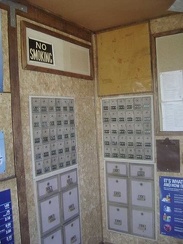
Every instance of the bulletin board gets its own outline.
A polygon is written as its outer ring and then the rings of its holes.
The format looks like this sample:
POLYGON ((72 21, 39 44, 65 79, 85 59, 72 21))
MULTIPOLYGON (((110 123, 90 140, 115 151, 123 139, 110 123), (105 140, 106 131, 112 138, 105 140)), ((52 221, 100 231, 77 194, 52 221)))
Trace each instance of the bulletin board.
POLYGON ((147 23, 137 25, 97 34, 97 38, 98 60, 98 95, 107 95, 124 94, 131 93, 152 92, 151 60, 150 53, 149 27, 147 23))
POLYGON ((159 120, 157 124, 158 126, 157 130, 159 134, 162 134, 171 132, 176 133, 174 132, 182 133, 183 129, 182 123, 183 115, 183 68, 182 54, 183 50, 183 30, 178 30, 174 32, 162 33, 159 37, 159 35, 154 37, 154 40, 156 52, 155 54, 156 58, 156 67, 155 67, 157 79, 157 84, 155 84, 157 96, 158 96, 156 107, 157 107, 156 111, 158 119, 159 120))

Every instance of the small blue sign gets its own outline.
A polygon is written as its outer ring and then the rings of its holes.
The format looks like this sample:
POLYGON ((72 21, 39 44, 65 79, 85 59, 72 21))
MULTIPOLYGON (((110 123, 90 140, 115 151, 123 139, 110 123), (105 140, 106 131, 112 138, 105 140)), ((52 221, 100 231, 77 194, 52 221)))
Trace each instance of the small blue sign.
POLYGON ((183 178, 171 177, 160 177, 159 181, 160 191, 160 233, 163 235, 171 236, 177 238, 183 239, 183 178))
POLYGON ((10 189, 3 191, 0 192, 0 244, 14 244, 14 235, 13 218, 12 211, 11 194, 10 189))
POLYGON ((4 135, 3 131, 0 131, 0 174, 5 172, 6 168, 6 164, 5 149, 5 144, 4 135))

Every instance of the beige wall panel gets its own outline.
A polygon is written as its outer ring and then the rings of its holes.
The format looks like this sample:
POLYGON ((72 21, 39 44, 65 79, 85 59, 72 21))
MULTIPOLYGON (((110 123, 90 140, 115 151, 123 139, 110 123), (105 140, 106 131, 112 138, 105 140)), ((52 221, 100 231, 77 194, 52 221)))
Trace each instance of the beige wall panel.
POLYGON ((7 11, 3 10, 1 10, 1 14, 2 30, 2 41, 3 59, 3 88, 4 92, 10 92, 10 81, 9 64, 9 50, 8 45, 9 47, 8 40, 8 20, 7 11))
POLYGON ((76 130, 78 146, 78 157, 79 161, 78 165, 80 193, 81 215, 82 224, 83 244, 93 238, 101 241, 101 221, 99 197, 99 179, 97 163, 95 121, 94 92, 94 82, 90 80, 85 80, 44 73, 30 71, 21 69, 21 60, 20 31, 20 17, 18 23, 19 63, 20 68, 19 71, 20 79, 21 101, 22 124, 23 132, 24 160, 26 176, 27 198, 28 206, 31 244, 38 244, 38 234, 36 218, 36 212, 34 196, 33 178, 31 156, 30 120, 29 109, 29 97, 30 95, 74 97, 75 101, 76 117, 77 130, 76 130))
POLYGON ((11 179, 6 181, 0 182, 0 191, 6 190, 9 189, 11 190, 11 195, 12 207, 13 215, 14 233, 14 239, 16 244, 22 244, 21 241, 20 231, 19 216, 18 200, 17 197, 17 188, 16 179, 11 179))
POLYGON ((83 243, 91 244, 95 243, 99 243, 101 240, 101 209, 99 191, 100 191, 99 178, 99 169, 97 157, 96 133, 95 114, 95 108, 94 99, 85 98, 81 98, 76 101, 76 117, 77 135, 77 139, 79 173, 80 198, 81 206, 81 214, 83 234, 83 243))
POLYGON ((2 112, 0 114, 0 130, 4 131, 5 142, 6 158, 6 170, 4 174, 0 174, 0 179, 3 179, 15 175, 14 166, 14 156, 13 145, 12 126, 11 107, 11 94, 9 93, 1 93, 0 96, 0 108, 2 112))
POLYGON ((97 35, 98 63, 99 70, 98 71, 98 91, 99 95, 109 95, 122 94, 142 92, 148 92, 152 91, 152 84, 151 69, 150 54, 149 27, 147 23, 137 25, 123 28, 112 31, 101 33, 97 35))
POLYGON ((183 28, 183 14, 174 14, 176 15, 167 16, 169 17, 164 17, 156 19, 150 21, 150 25, 151 33, 154 34, 160 33, 163 32, 175 30, 183 28))

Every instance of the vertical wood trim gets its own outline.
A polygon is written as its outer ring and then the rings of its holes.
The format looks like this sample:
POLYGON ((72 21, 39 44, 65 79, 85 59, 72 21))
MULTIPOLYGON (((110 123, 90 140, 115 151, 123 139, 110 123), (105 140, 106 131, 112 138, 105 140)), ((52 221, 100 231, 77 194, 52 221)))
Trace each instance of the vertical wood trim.
POLYGON ((13 139, 14 153, 15 171, 17 182, 17 189, 19 209, 20 229, 21 239, 21 243, 29 244, 30 242, 29 228, 28 215, 27 203, 26 192, 26 183, 25 179, 24 160, 23 154, 22 133, 21 117, 20 102, 19 76, 18 57, 17 32, 16 28, 10 26, 10 10, 8 13, 8 26, 9 51, 10 73, 10 85, 11 93, 12 115, 13 139))

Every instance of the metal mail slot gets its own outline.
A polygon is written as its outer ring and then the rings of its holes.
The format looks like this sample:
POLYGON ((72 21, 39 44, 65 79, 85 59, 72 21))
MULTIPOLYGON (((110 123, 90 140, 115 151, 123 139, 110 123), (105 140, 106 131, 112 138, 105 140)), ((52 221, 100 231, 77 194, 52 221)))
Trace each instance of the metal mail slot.
POLYGON ((69 244, 80 244, 81 242, 80 224, 80 222, 79 218, 77 218, 75 219, 69 223, 65 225, 64 226, 64 243, 69 244))
POLYGON ((58 231, 53 232, 47 236, 42 239, 42 244, 63 244, 63 237, 62 230, 60 229, 56 230, 58 231))
POLYGON ((152 211, 145 211, 137 209, 133 209, 132 212, 132 233, 143 237, 154 238, 155 236, 154 219, 154 212, 152 211))
POLYGON ((124 110, 126 107, 126 103, 125 99, 118 99, 118 110, 124 110))
POLYGON ((32 118, 33 122, 33 128, 40 128, 41 126, 41 115, 37 114, 33 114, 32 118))
POLYGON ((122 207, 117 205, 113 205, 109 204, 108 207, 108 225, 109 229, 118 231, 123 232, 128 232, 128 209, 126 207, 122 207))
POLYGON ((109 177, 108 175, 107 180, 107 185, 108 201, 119 203, 127 203, 127 180, 123 178, 113 177, 109 177))
POLYGON ((123 175, 127 175, 127 167, 125 163, 118 163, 110 162, 106 162, 106 169, 108 174, 123 175))
POLYGON ((41 129, 36 129, 33 133, 34 141, 34 145, 40 145, 42 143, 41 134, 41 129))
POLYGON ((69 171, 60 175, 60 180, 61 188, 63 189, 67 187, 69 187, 75 184, 77 184, 77 172, 76 170, 73 170, 69 171))
POLYGON ((55 129, 50 129, 50 140, 51 142, 56 141, 56 129, 54 128, 55 129))
POLYGON ((104 112, 103 115, 103 122, 105 123, 109 123, 110 119, 110 113, 108 112, 104 112))
POLYGON ((117 110, 117 100, 110 100, 110 109, 111 111, 116 110, 117 110))
POLYGON ((79 214, 79 206, 78 189, 76 185, 74 188, 70 189, 65 192, 62 192, 62 198, 61 196, 62 202, 63 220, 66 221, 67 221, 75 216, 79 214))
POLYGON ((54 176, 38 182, 37 185, 39 199, 40 198, 46 197, 58 191, 58 181, 57 176, 54 176))
POLYGON ((130 164, 130 174, 132 177, 143 178, 152 179, 154 178, 154 174, 153 165, 149 165, 139 164, 140 165, 134 164, 130 164))
POLYGON ((53 98, 51 98, 48 100, 49 112, 54 112, 55 110, 55 99, 53 98))
POLYGON ((46 114, 42 114, 41 117, 42 123, 41 124, 43 128, 50 126, 49 125, 48 119, 48 115, 46 114))
POLYGON ((51 171, 51 159, 44 159, 43 162, 43 166, 45 174, 46 173, 51 171))
POLYGON ((133 108, 133 98, 127 98, 126 101, 126 109, 128 110, 132 110, 133 108))
POLYGON ((152 200, 154 199, 153 195, 153 182, 151 181, 145 181, 131 180, 131 193, 132 205, 144 207, 147 207, 152 208, 153 206, 154 201, 152 200))
POLYGON ((142 98, 140 97, 136 97, 132 100, 134 100, 134 109, 141 109, 142 107, 142 98))
POLYGON ((63 118, 62 114, 57 114, 56 117, 56 125, 58 126, 62 126, 63 124, 63 118))
POLYGON ((108 100, 104 100, 103 99, 102 104, 103 111, 108 111, 110 108, 110 101, 108 100))
POLYGON ((41 202, 40 203, 40 217, 41 221, 42 233, 46 233, 54 228, 56 228, 60 223, 60 208, 59 195, 55 195, 50 198, 41 202))
POLYGON ((32 112, 35 113, 39 113, 40 111, 40 99, 38 98, 32 98, 32 112))

